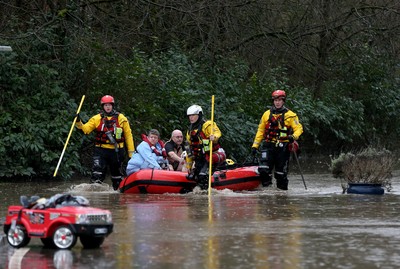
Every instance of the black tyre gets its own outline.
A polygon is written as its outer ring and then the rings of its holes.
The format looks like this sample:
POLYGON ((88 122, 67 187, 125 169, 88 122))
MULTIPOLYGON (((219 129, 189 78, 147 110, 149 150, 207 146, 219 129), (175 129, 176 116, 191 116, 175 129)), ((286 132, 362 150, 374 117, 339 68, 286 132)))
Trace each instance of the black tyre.
POLYGON ((105 237, 101 237, 85 236, 80 236, 80 240, 84 248, 91 249, 95 248, 99 248, 104 241, 105 239, 105 237))
POLYGON ((60 249, 69 249, 73 247, 76 243, 77 241, 77 237, 70 227, 66 226, 59 226, 55 231, 52 238, 55 246, 60 249))
POLYGON ((53 241, 53 238, 49 237, 45 238, 40 238, 44 246, 44 247, 49 248, 56 248, 56 246, 53 241))
POLYGON ((7 232, 7 240, 10 245, 14 247, 19 248, 26 246, 30 241, 31 238, 28 235, 26 230, 24 226, 17 224, 14 229, 12 228, 10 228, 7 232))

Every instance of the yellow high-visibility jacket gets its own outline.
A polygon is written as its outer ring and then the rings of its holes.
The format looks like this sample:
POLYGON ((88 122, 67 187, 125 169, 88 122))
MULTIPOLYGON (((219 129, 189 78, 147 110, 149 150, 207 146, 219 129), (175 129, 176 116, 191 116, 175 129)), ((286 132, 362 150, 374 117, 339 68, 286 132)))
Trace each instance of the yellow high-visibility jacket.
MULTIPOLYGON (((287 135, 293 135, 294 140, 298 140, 300 136, 303 132, 303 128, 301 123, 299 121, 297 114, 290 110, 286 110, 284 113, 284 122, 283 126, 278 120, 277 122, 278 126, 277 131, 285 129, 290 130, 286 136, 279 138, 279 134, 277 138, 270 138, 273 140, 268 142, 283 142, 289 142, 287 135)), ((283 113, 273 114, 271 116, 271 108, 270 110, 265 111, 259 123, 258 128, 252 147, 258 148, 263 140, 263 139, 267 139, 266 134, 270 126, 272 117, 274 119, 282 117, 283 113)))
MULTIPOLYGON (((129 157, 131 157, 135 149, 133 137, 130 125, 127 119, 123 114, 119 113, 118 118, 118 122, 123 131, 125 142, 118 143, 119 148, 123 148, 125 143, 127 148, 129 157)), ((77 128, 82 130, 85 134, 89 134, 98 128, 102 121, 102 117, 100 113, 91 118, 88 122, 84 124, 80 121, 75 124, 77 128)), ((96 146, 100 146, 103 148, 114 149, 115 145, 108 141, 108 143, 96 144, 96 146)), ((107 119, 111 119, 111 116, 107 116, 107 119)))

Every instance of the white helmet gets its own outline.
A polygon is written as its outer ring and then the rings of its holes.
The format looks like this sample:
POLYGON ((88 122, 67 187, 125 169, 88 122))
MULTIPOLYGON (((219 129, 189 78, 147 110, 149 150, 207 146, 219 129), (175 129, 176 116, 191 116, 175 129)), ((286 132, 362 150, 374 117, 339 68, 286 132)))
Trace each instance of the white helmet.
POLYGON ((202 108, 198 105, 194 105, 190 106, 187 110, 187 115, 197 115, 201 113, 203 113, 203 112, 202 108))

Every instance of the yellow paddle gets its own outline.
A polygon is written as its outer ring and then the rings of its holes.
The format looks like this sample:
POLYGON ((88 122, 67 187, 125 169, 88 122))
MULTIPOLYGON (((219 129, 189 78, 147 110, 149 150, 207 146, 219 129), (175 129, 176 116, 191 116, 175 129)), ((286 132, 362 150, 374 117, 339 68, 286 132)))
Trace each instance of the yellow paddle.
MULTIPOLYGON (((210 150, 209 157, 210 155, 209 162, 209 173, 208 192, 209 197, 211 194, 211 190, 212 172, 212 166, 213 148, 213 142, 214 141, 210 140, 210 150)), ((214 135, 213 134, 214 116, 214 95, 212 95, 212 99, 211 114, 211 129, 210 136, 214 135)))
MULTIPOLYGON (((68 137, 65 144, 61 155, 54 173, 53 177, 56 177, 59 167, 65 152, 67 146, 71 135, 74 128, 76 122, 77 116, 75 116, 75 117, 72 124, 68 137)), ((85 99, 85 95, 83 95, 79 106, 76 114, 79 114, 81 108, 84 100, 85 99)))

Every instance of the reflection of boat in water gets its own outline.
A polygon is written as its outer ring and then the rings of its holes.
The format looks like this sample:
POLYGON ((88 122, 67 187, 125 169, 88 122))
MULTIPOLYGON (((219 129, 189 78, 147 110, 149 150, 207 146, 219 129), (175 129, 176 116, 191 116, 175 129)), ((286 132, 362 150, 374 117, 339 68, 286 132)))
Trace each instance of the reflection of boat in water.
MULTIPOLYGON (((186 177, 187 173, 176 171, 144 169, 131 174, 122 181, 119 187, 120 192, 125 193, 148 193, 152 194, 175 193, 184 193, 191 192, 197 184, 193 181, 189 181, 186 177)), ((252 190, 258 187, 260 183, 260 177, 257 172, 257 166, 248 166, 231 169, 215 171, 212 177, 211 187, 218 190, 229 189, 233 191, 241 191, 252 190)))

